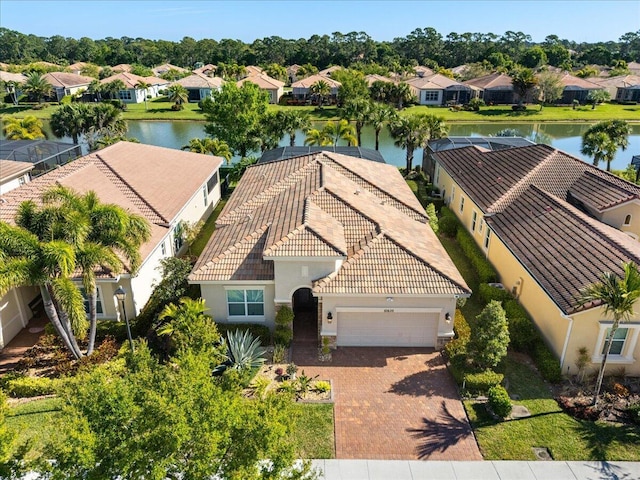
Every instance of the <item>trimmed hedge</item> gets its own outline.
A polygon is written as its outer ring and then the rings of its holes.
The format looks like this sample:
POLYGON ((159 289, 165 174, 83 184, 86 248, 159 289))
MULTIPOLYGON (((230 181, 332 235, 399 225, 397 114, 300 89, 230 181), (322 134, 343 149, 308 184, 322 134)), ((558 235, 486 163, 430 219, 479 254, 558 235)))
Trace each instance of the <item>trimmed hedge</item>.
POLYGON ((491 388, 500 384, 504 380, 504 375, 493 371, 489 369, 485 370, 485 371, 473 373, 468 373, 464 375, 464 388, 471 393, 487 393, 491 388))
MULTIPOLYGON (((494 287, 486 283, 481 283, 479 286, 478 292, 483 301, 487 303, 494 300, 501 302, 505 302, 513 298, 509 292, 505 289, 494 287)), ((504 303, 503 306, 504 309, 504 303)), ((505 311, 506 314, 506 308, 505 311)))
POLYGON ((460 310, 456 308, 454 319, 454 326, 455 338, 444 346, 444 350, 449 359, 452 360, 456 356, 461 354, 466 355, 466 346, 470 337, 470 327, 464 316, 460 310))
POLYGON ((255 338, 260 338, 261 344, 264 345, 269 345, 271 342, 271 334, 270 329, 266 326, 261 324, 245 323, 216 323, 216 326, 220 334, 226 337, 227 333, 230 331, 240 330, 241 332, 248 331, 255 338))
POLYGON ((472 264, 478 275, 480 283, 490 283, 499 281, 497 272, 491 264, 486 258, 484 254, 469 233, 463 228, 458 228, 457 231, 456 238, 461 248, 472 264))
MULTIPOLYGON (((459 230, 459 223, 457 219, 453 217, 447 216, 442 216, 438 221, 438 227, 439 233, 451 238, 454 238, 459 230)), ((442 210, 444 210, 444 206, 442 210)))
POLYGON ((533 353, 533 358, 540 373, 545 380, 554 383, 559 383, 562 379, 562 374, 559 360, 555 356, 546 345, 540 337, 534 348, 533 353))
POLYGON ((286 348, 290 345, 293 338, 293 332, 290 327, 281 325, 277 325, 274 332, 274 345, 284 345, 286 348))
POLYGON ((426 213, 429 218, 429 224, 434 232, 436 235, 439 231, 439 222, 437 217, 435 205, 433 203, 429 203, 426 208, 426 213))
POLYGON ((275 320, 276 325, 287 326, 291 324, 294 319, 294 314, 291 308, 287 305, 282 305, 279 309, 276 315, 275 320))
POLYGON ((489 389, 488 394, 488 404, 492 411, 499 417, 503 419, 510 415, 512 410, 511 400, 505 388, 500 385, 497 385, 489 389))
POLYGON ((10 396, 14 398, 23 398, 54 394, 56 387, 54 380, 44 377, 15 376, 3 382, 3 388, 7 393, 10 396))

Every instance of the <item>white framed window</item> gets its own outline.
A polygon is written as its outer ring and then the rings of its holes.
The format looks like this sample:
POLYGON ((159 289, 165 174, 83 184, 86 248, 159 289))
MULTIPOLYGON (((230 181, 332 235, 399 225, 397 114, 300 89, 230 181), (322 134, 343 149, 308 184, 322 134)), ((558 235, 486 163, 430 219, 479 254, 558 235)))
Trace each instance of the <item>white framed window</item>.
POLYGON ((424 101, 438 101, 440 97, 440 92, 437 90, 426 90, 428 91, 424 91, 424 101))
POLYGON ((166 256, 166 245, 164 241, 161 244, 161 252, 163 256, 166 256))
POLYGON ((632 215, 626 215, 624 222, 624 225, 627 226, 631 224, 632 215))
POLYGON ((202 189, 204 202, 204 203, 205 208, 208 204, 208 190, 206 184, 202 189))
MULTIPOLYGON (((633 355, 640 333, 640 323, 635 322, 631 323, 622 323, 614 334, 612 343, 608 358, 608 362, 622 364, 630 364, 635 362, 633 355)), ((611 321, 601 321, 599 325, 599 330, 597 339, 594 348, 592 358, 592 363, 599 363, 602 361, 603 353, 610 335, 612 323, 611 321)))
POLYGON ((131 90, 120 90, 118 93, 119 99, 124 101, 125 100, 132 100, 131 90))
MULTIPOLYGON (((97 288, 97 292, 96 313, 99 318, 100 317, 104 316, 104 312, 101 287, 98 284, 97 288)), ((83 297, 84 302, 84 306, 87 317, 89 314, 89 300, 85 290, 83 287, 79 287, 81 293, 83 297)))
POLYGON ((490 241, 490 230, 487 225, 487 227, 485 232, 484 243, 483 242, 485 251, 487 249, 488 249, 490 241))
POLYGON ((484 225, 484 219, 480 221, 480 224, 478 230, 481 234, 482 233, 484 225))
POLYGON ((244 289, 226 289, 228 317, 232 319, 264 320, 264 289, 256 287, 244 289))
POLYGON ((449 201, 449 205, 450 205, 454 202, 455 198, 455 185, 452 186, 452 191, 451 196, 449 201))
POLYGON ((471 226, 471 231, 475 233, 477 221, 477 213, 474 209, 474 211, 472 211, 471 226))
POLYGON ((20 177, 19 177, 18 181, 20 186, 24 185, 26 182, 26 180, 24 176, 20 177))
POLYGON ((460 200, 459 212, 460 211, 462 213, 464 209, 465 197, 461 195, 460 200))

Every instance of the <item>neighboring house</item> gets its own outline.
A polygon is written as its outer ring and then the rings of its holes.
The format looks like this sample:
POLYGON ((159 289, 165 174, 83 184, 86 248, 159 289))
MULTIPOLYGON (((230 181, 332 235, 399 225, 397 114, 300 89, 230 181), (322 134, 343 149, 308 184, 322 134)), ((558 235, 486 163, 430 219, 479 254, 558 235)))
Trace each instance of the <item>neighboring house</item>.
POLYGON ((337 66, 331 66, 325 69, 319 71, 317 75, 319 75, 325 77, 331 77, 332 73, 336 71, 341 70, 344 68, 340 66, 335 65, 337 66))
POLYGON ((370 87, 377 81, 389 83, 398 83, 393 79, 381 75, 375 74, 369 74, 364 77, 369 87, 370 87))
POLYGON ((329 152, 320 153, 252 166, 245 173, 217 220, 217 227, 189 277, 189 283, 198 285, 214 319, 222 323, 259 323, 273 328, 276 312, 283 305, 291 305, 296 315, 293 326, 294 332, 311 331, 319 337, 328 337, 337 346, 407 346, 440 347, 453 337, 453 318, 457 298, 468 296, 471 292, 430 227, 423 208, 409 189, 396 167, 329 152))
MULTIPOLYGON (((2 71, 0 71, 0 82, 4 82, 4 92, 2 92, 3 99, 6 94, 10 94, 11 98, 15 93, 17 100, 22 94, 22 84, 26 81, 27 77, 20 73, 13 73, 2 71), (14 82, 16 92, 13 92, 13 87, 9 86, 8 82, 14 82)), ((13 102, 13 98, 10 99, 11 102, 13 102)))
POLYGON ((156 67, 152 69, 153 74, 157 77, 159 77, 164 74, 170 71, 170 70, 174 70, 182 74, 189 72, 189 70, 167 63, 156 67))
POLYGON ((518 97, 514 89, 511 76, 500 73, 494 73, 466 81, 462 83, 468 86, 478 92, 478 98, 483 100, 488 104, 512 104, 518 102, 518 97))
POLYGON ((203 74, 207 76, 212 77, 215 75, 215 71, 217 70, 217 66, 212 64, 208 64, 193 70, 193 73, 198 74, 203 74))
POLYGON ((560 81, 564 87, 562 97, 554 102, 557 104, 571 104, 574 100, 578 100, 581 103, 585 103, 590 92, 594 90, 599 90, 603 88, 599 85, 591 81, 574 76, 568 73, 565 73, 560 76, 560 81))
POLYGON ((284 146, 264 152, 257 163, 264 163, 292 158, 304 155, 308 155, 320 152, 333 152, 352 157, 361 158, 375 162, 386 163, 380 152, 373 149, 354 146, 284 146))
POLYGON ((247 77, 248 76, 253 76, 265 74, 262 68, 257 66, 250 65, 245 67, 247 77))
POLYGON ((132 71, 133 67, 129 64, 118 64, 118 65, 111 67, 112 71, 118 73, 129 73, 132 71))
POLYGON ((306 100, 311 98, 311 94, 309 92, 310 87, 318 81, 323 81, 329 84, 331 89, 330 98, 334 101, 337 99, 340 83, 328 77, 317 74, 299 80, 291 85, 294 98, 301 100, 306 100))
POLYGON ((640 102, 640 76, 636 75, 626 75, 622 76, 594 79, 593 81, 606 90, 610 95, 611 99, 621 102, 640 102))
POLYGON ((286 68, 287 72, 287 76, 289 80, 288 84, 291 84, 298 80, 297 75, 298 70, 300 69, 300 65, 296 64, 294 64, 287 67, 286 68))
POLYGON ((71 73, 59 72, 51 72, 46 74, 42 77, 52 86, 53 92, 53 97, 59 102, 66 96, 73 95, 88 88, 91 83, 95 79, 91 77, 83 76, 71 73))
POLYGON ((79 145, 55 141, 43 140, 4 140, 0 142, 0 159, 16 162, 26 162, 32 164, 33 168, 30 173, 30 177, 34 178, 66 164, 82 155, 82 147, 79 145))
POLYGON ((6 193, 27 183, 31 180, 30 176, 30 172, 34 167, 33 163, 0 159, 0 195, 6 193))
POLYGON ((431 69, 427 67, 423 66, 417 66, 413 68, 413 69, 417 77, 424 78, 422 77, 427 77, 435 74, 435 72, 431 69))
POLYGON ((416 97, 420 105, 433 105, 462 104, 467 103, 472 98, 473 94, 472 89, 468 86, 440 74, 434 74, 424 77, 416 77, 405 81, 409 86, 416 97))
POLYGON ((430 179, 434 179, 435 165, 433 154, 442 151, 471 146, 476 146, 489 151, 494 151, 525 146, 536 144, 522 137, 480 137, 450 136, 445 138, 430 141, 427 146, 423 151, 422 169, 430 179))
POLYGON ((277 104, 284 93, 284 87, 285 83, 279 80, 272 78, 265 74, 258 74, 243 78, 237 82, 237 86, 242 86, 245 82, 249 82, 255 84, 261 89, 266 91, 269 95, 269 103, 273 104, 277 104))
POLYGON ((628 62, 627 67, 631 74, 640 76, 640 63, 636 62, 628 62))
POLYGON ((156 77, 143 77, 130 73, 122 72, 106 78, 99 82, 103 85, 120 79, 124 84, 126 88, 118 92, 118 98, 125 103, 143 103, 147 97, 154 98, 160 96, 160 91, 167 87, 170 82, 166 80, 156 77), (139 88, 140 83, 145 83, 151 86, 147 89, 139 88))
POLYGON ((462 76, 466 73, 465 72, 469 67, 469 65, 465 64, 463 64, 458 66, 451 68, 451 72, 458 77, 462 76))
POLYGON ((183 78, 175 82, 175 84, 179 84, 186 88, 189 94, 189 102, 198 102, 212 96, 213 92, 221 90, 224 80, 218 77, 210 77, 203 73, 193 73, 192 75, 183 78))
MULTIPOLYGON (((622 263, 628 261, 640 262, 640 244, 636 239, 640 233, 640 187, 546 145, 540 144, 491 152, 477 147, 468 147, 434 153, 436 168, 434 182, 443 194, 446 201, 498 271, 502 283, 520 302, 529 313, 547 343, 560 360, 562 373, 577 374, 578 349, 587 348, 592 369, 598 369, 610 319, 598 305, 580 306, 577 299, 582 288, 599 280, 604 271, 620 274, 622 263)), ((615 337, 609 362, 613 368, 624 366, 626 374, 640 375, 640 346, 637 341, 640 333, 640 317, 635 316, 630 323, 623 325, 615 337)))
MULTIPOLYGON (((72 73, 80 75, 85 68, 91 64, 84 62, 77 62, 73 64, 72 64, 67 67, 67 70, 72 73)), ((101 71, 103 67, 98 67, 99 71, 101 71)))
MULTIPOLYGON (((147 219, 151 226, 151 239, 141 246, 142 265, 135 277, 128 270, 116 277, 105 271, 98 278, 98 318, 117 318, 118 314, 112 295, 119 284, 127 290, 126 311, 132 317, 138 314, 149 298, 154 284, 160 280, 158 268, 161 260, 184 249, 181 233, 183 222, 195 222, 208 217, 220 198, 219 168, 223 161, 221 158, 177 150, 127 142, 121 142, 88 155, 38 178, 1 196, 0 220, 12 222, 20 203, 26 200, 38 200, 44 191, 57 183, 83 193, 91 190, 95 191, 102 202, 116 204, 147 219)), ((26 325, 33 312, 28 308, 39 296, 38 288, 22 287, 8 292, 0 301, 0 348, 5 345, 26 325)))

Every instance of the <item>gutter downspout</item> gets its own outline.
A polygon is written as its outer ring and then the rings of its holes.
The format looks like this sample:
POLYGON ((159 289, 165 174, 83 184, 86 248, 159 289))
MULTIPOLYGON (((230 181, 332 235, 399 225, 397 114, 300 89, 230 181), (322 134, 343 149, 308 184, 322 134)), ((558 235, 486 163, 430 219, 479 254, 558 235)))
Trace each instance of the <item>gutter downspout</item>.
POLYGON ((572 330, 573 322, 573 318, 569 315, 562 313, 561 312, 560 317, 565 319, 569 321, 569 325, 565 339, 561 356, 560 361, 561 371, 563 371, 565 358, 568 345, 570 337, 572 330))

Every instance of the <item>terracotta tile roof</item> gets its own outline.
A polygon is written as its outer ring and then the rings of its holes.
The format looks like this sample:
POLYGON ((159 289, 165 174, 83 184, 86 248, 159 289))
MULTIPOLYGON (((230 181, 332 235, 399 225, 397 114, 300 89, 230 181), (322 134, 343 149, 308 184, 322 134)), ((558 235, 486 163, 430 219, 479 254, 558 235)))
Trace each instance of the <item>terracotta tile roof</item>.
POLYGON ((433 70, 428 67, 424 66, 415 66, 413 70, 418 74, 423 74, 421 75, 426 76, 433 75, 435 72, 433 70))
POLYGON ((41 176, 18 188, 10 191, 0 197, 0 220, 12 222, 20 203, 26 200, 39 201, 43 192, 57 182, 80 192, 95 191, 102 202, 117 204, 130 211, 144 216, 151 223, 152 239, 140 248, 143 259, 154 249, 167 232, 169 224, 192 197, 223 162, 221 158, 142 144, 121 142, 83 157, 41 176), (179 170, 182 179, 176 182, 176 174, 179 170))
POLYGON ((320 80, 324 81, 332 88, 338 88, 342 84, 334 80, 329 77, 316 74, 302 79, 295 82, 291 84, 291 88, 308 88, 315 83, 320 80))
POLYGON ((247 75, 250 76, 263 74, 263 69, 260 67, 251 65, 246 67, 245 67, 247 75))
POLYGON ((111 67, 113 72, 127 72, 125 73, 131 72, 132 68, 133 67, 129 64, 118 64, 118 65, 111 67))
POLYGON ((470 88, 465 85, 452 79, 440 74, 433 74, 422 77, 417 77, 407 80, 406 83, 415 88, 420 89, 444 89, 452 87, 463 87, 470 88))
POLYGON ((602 87, 596 83, 590 81, 582 78, 576 77, 568 73, 566 73, 560 77, 560 82, 564 85, 565 89, 601 89, 602 87))
POLYGON ((390 83, 397 83, 396 81, 390 78, 381 75, 375 74, 370 74, 365 76, 365 80, 366 80, 369 87, 371 87, 374 82, 378 81, 390 83))
POLYGON ((224 79, 217 77, 210 77, 204 74, 200 73, 194 73, 175 82, 175 83, 183 86, 186 88, 206 88, 215 89, 220 88, 224 83, 224 79))
POLYGON ((621 75, 623 76, 610 77, 593 79, 593 82, 603 87, 615 87, 620 88, 636 86, 640 86, 640 76, 636 75, 621 75))
POLYGON ((12 81, 13 82, 21 83, 25 82, 27 78, 24 74, 18 73, 14 73, 2 71, 0 71, 0 80, 6 82, 12 81))
POLYGON ((217 68, 217 66, 212 64, 208 64, 194 70, 193 69, 193 73, 198 73, 207 74, 208 72, 212 72, 213 74, 217 68))
POLYGON ((463 84, 471 87, 475 87, 481 89, 513 90, 512 78, 510 76, 500 73, 493 73, 491 74, 476 78, 465 81, 463 84))
POLYGON ((567 314, 580 310, 577 300, 580 290, 589 284, 599 281, 602 272, 609 271, 621 275, 623 262, 632 261, 640 264, 640 244, 627 235, 590 217, 563 200, 548 193, 532 184, 502 212, 485 218, 491 228, 559 307, 567 314))
POLYGON ((7 160, 0 159, 0 183, 4 182, 22 175, 27 172, 28 172, 34 168, 34 164, 29 162, 23 162, 19 161, 7 160))
POLYGON ((178 66, 173 65, 169 63, 166 63, 159 66, 153 68, 152 71, 155 75, 159 77, 161 75, 171 70, 175 70, 182 73, 188 72, 188 70, 178 66))
POLYGON ((62 88, 69 87, 75 87, 79 86, 88 85, 95 79, 91 77, 84 76, 78 75, 72 73, 56 72, 51 72, 44 75, 43 78, 50 84, 54 87, 62 88))
POLYGON ((323 76, 331 76, 331 73, 343 69, 343 67, 335 65, 322 70, 318 72, 318 75, 323 76))
POLYGON ((269 90, 272 89, 278 89, 284 87, 285 83, 279 80, 272 78, 265 74, 256 74, 244 78, 238 81, 236 85, 241 86, 246 82, 250 82, 255 84, 261 88, 269 90))
POLYGON ((591 209, 599 211, 635 198, 640 198, 640 187, 634 185, 547 145, 540 144, 490 152, 484 151, 474 146, 436 152, 434 156, 438 162, 482 210, 487 213, 496 212, 504 209, 531 185, 535 185, 560 198, 567 199, 572 196, 591 209))
MULTIPOLYGON (((369 272, 370 276, 380 275, 375 286, 360 284, 351 279, 348 287, 338 283, 338 289, 354 293, 381 293, 398 292, 410 284, 411 290, 404 293, 469 293, 468 288, 428 224, 426 215, 395 167, 333 153, 320 152, 286 160, 256 165, 248 169, 218 219, 217 227, 189 277, 191 281, 222 281, 238 279, 273 280, 273 262, 262 257, 289 256, 323 256, 348 258, 353 272, 369 272), (359 265, 358 259, 366 257, 360 253, 381 234, 393 245, 393 256, 385 256, 377 248, 359 265), (414 263, 408 279, 406 270, 400 275, 400 267, 389 265, 397 258, 403 258, 403 265, 414 263), (411 278, 418 271, 421 276, 428 269, 430 280, 411 278)), ((347 277, 334 277, 321 280, 316 286, 330 292, 334 281, 343 282, 347 277)))
POLYGON ((137 88, 137 85, 141 83, 156 84, 165 84, 169 83, 168 81, 160 78, 154 77, 144 77, 130 73, 125 72, 121 72, 106 78, 100 81, 101 84, 105 84, 117 80, 121 80, 125 85, 127 89, 132 89, 137 88))

